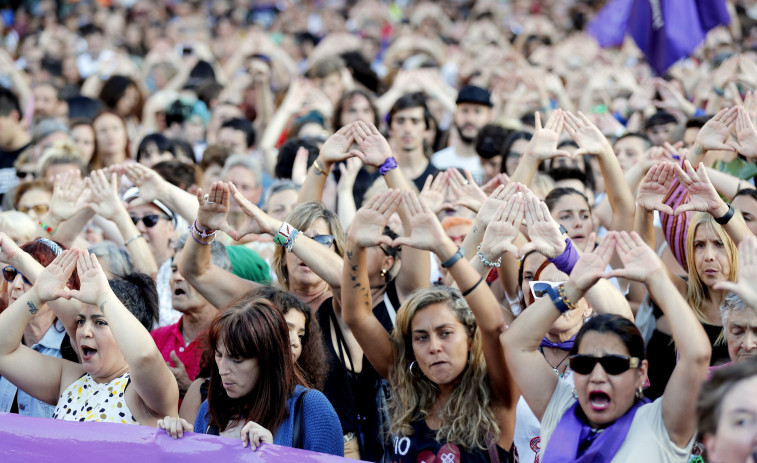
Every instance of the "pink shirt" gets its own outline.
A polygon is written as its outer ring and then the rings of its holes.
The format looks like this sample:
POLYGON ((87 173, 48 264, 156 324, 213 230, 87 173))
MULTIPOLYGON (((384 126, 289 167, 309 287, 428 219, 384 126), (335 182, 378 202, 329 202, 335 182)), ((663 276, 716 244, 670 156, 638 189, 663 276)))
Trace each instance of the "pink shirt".
POLYGON ((177 323, 154 329, 151 334, 165 361, 170 365, 175 367, 170 356, 171 352, 175 351, 177 356, 185 366, 189 379, 193 381, 200 370, 201 364, 201 358, 204 347, 205 332, 199 335, 187 346, 181 332, 183 317, 181 317, 177 323))

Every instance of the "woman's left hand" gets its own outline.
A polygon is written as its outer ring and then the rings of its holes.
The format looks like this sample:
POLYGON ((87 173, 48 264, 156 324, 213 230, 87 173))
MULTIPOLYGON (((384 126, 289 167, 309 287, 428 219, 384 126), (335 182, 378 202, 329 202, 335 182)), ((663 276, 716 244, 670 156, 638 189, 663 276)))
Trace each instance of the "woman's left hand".
POLYGON ((584 252, 576 263, 570 274, 569 282, 578 290, 582 292, 588 291, 602 276, 614 252, 614 239, 611 232, 598 247, 594 249, 596 236, 593 232, 589 237, 584 252))
POLYGON ((242 210, 249 218, 246 224, 242 225, 239 230, 230 229, 224 231, 236 241, 240 240, 245 236, 249 234, 268 234, 275 235, 278 229, 277 221, 264 212, 244 197, 231 181, 228 185, 233 199, 239 205, 242 210))
POLYGON ((80 282, 80 290, 70 290, 65 297, 78 299, 80 302, 97 306, 100 298, 104 295, 111 291, 107 277, 102 269, 96 256, 84 250, 79 250, 78 254, 77 269, 80 282))
POLYGON ((486 230, 482 241, 480 245, 480 251, 483 256, 489 260, 495 261, 507 251, 516 256, 518 256, 518 248, 513 244, 513 240, 518 236, 521 222, 522 223, 525 211, 522 199, 522 193, 516 193, 505 203, 501 205, 496 214, 494 221, 490 223, 486 230))
POLYGON ((604 275, 605 278, 617 277, 640 282, 646 282, 658 272, 664 270, 661 261, 653 249, 651 249, 635 231, 630 234, 624 231, 620 232, 609 232, 606 240, 612 235, 615 241, 615 248, 624 266, 623 268, 614 269, 604 275))
POLYGON ((350 240, 355 242, 362 247, 370 247, 382 244, 392 245, 391 239, 384 234, 383 231, 386 224, 399 205, 401 200, 401 190, 391 189, 381 193, 373 198, 365 205, 358 210, 352 222, 349 231, 349 236, 350 240))
POLYGON ((713 289, 724 291, 731 291, 737 294, 748 307, 752 308, 757 307, 757 290, 753 284, 757 279, 757 237, 751 236, 739 242, 738 269, 738 282, 726 281, 718 282, 713 287, 713 289))
POLYGON ((683 204, 677 207, 675 211, 676 215, 688 211, 694 211, 707 212, 716 217, 721 217, 727 210, 727 206, 718 194, 708 177, 703 162, 696 171, 687 159, 684 162, 685 171, 677 164, 674 165, 676 175, 681 183, 689 191, 689 202, 683 204))
POLYGON ((183 437, 183 433, 193 431, 192 425, 182 418, 167 416, 166 417, 157 421, 157 427, 165 430, 168 435, 175 439, 183 437))
POLYGON ((241 439, 243 443, 243 447, 247 447, 248 442, 252 450, 256 450, 263 443, 273 444, 273 438, 272 434, 269 430, 254 422, 250 421, 244 425, 241 431, 241 439))

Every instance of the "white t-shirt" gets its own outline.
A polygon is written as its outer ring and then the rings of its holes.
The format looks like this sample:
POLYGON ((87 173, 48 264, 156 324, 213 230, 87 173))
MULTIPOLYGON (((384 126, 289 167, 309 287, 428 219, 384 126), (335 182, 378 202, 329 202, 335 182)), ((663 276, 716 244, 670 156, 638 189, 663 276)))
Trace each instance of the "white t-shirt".
MULTIPOLYGON (((662 417, 662 397, 652 403, 641 406, 637 411, 634 417, 625 440, 610 463, 639 462, 660 462, 673 463, 678 462, 687 463, 695 438, 693 434, 685 448, 679 448, 670 439, 662 417)), ((559 381, 548 405, 542 420, 541 429, 541 443, 542 455, 548 445, 552 434, 563 415, 576 401, 572 395, 572 386, 563 381, 559 381)))
POLYGON ((479 156, 465 157, 458 156, 454 146, 450 146, 437 152, 432 156, 431 161, 433 165, 442 170, 452 167, 469 170, 477 184, 482 184, 484 173, 479 156))

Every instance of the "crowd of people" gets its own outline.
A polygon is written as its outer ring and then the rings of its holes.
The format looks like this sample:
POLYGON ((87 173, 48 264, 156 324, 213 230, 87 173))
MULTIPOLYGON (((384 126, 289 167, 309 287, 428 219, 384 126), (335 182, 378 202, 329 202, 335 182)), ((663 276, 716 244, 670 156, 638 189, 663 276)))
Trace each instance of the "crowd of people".
POLYGON ((683 462, 757 463, 757 7, 755 0, 725 0, 731 23, 710 30, 700 47, 658 77, 630 38, 620 48, 602 49, 586 28, 606 2, 585 0, 394 2, 363 0, 253 2, 109 0, 66 2, 36 0, 7 6, 0 14, 0 263, 0 412, 62 420, 111 422, 159 427, 175 439, 189 432, 226 436, 252 448, 273 444, 376 462, 683 462))

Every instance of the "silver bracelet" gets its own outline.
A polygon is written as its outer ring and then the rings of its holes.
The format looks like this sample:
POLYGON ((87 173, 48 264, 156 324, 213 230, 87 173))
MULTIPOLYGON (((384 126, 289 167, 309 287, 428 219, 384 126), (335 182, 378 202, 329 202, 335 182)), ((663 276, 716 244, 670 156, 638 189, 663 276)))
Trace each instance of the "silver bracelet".
POLYGON ((144 238, 142 234, 137 234, 137 235, 130 238, 124 242, 124 246, 126 246, 132 242, 140 238, 144 238))
POLYGON ((500 267, 501 263, 501 256, 498 258, 496 262, 492 262, 486 259, 482 253, 481 250, 481 245, 478 245, 476 254, 480 259, 483 264, 489 267, 498 268, 500 267))

